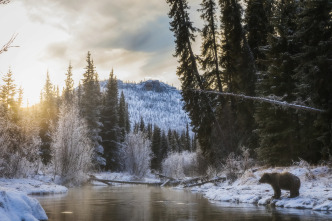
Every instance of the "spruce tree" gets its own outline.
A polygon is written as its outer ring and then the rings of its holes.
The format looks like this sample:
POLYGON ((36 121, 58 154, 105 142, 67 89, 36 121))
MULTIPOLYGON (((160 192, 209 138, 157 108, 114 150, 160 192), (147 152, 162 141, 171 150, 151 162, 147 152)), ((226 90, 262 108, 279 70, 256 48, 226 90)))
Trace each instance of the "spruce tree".
MULTIPOLYGON (((292 41, 289 41, 289 37, 293 35, 297 28, 296 19, 296 15, 298 12, 298 1, 294 0, 278 1, 275 9, 273 23, 275 31, 268 39, 269 46, 265 47, 267 71, 262 73, 257 85, 257 90, 260 96, 268 97, 269 96, 275 99, 291 103, 295 100, 294 89, 296 85, 294 78, 294 69, 297 63, 291 58, 298 50, 296 43, 292 41)), ((257 105, 255 116, 258 127, 257 131, 259 136, 259 142, 258 155, 259 159, 268 164, 273 165, 283 165, 291 163, 292 160, 297 160, 301 150, 301 143, 299 139, 298 131, 300 127, 299 122, 299 115, 294 110, 288 109, 283 109, 264 103, 257 105)))
POLYGON ((161 169, 161 129, 156 125, 154 125, 154 127, 152 139, 151 144, 151 148, 153 155, 151 162, 151 169, 158 171, 161 169))
POLYGON ((9 69, 7 73, 7 74, 2 77, 3 84, 0 89, 0 100, 3 105, 4 105, 5 109, 13 122, 17 123, 18 119, 18 113, 20 104, 18 102, 15 98, 15 97, 17 93, 16 85, 14 83, 13 75, 11 69, 9 69))
POLYGON ((160 152, 160 165, 165 158, 166 160, 169 150, 168 140, 165 132, 165 131, 162 131, 161 137, 160 152))
POLYGON ((125 97, 123 92, 122 90, 120 97, 119 106, 118 105, 119 109, 118 113, 119 117, 120 137, 120 141, 123 142, 127 133, 130 131, 130 121, 129 117, 128 106, 125 100, 125 97))
POLYGON ((210 152, 211 142, 210 135, 213 127, 217 127, 219 129, 218 125, 210 97, 205 93, 198 92, 206 89, 206 82, 204 81, 199 73, 198 66, 195 55, 192 48, 192 43, 195 39, 194 33, 196 30, 193 26, 188 13, 189 8, 187 0, 166 0, 170 7, 169 16, 172 19, 170 23, 170 30, 174 33, 175 41, 175 52, 174 56, 178 58, 179 65, 177 69, 177 75, 179 76, 182 86, 182 91, 181 91, 184 102, 184 108, 188 113, 192 123, 193 129, 197 134, 201 145, 206 152, 210 152))
POLYGON ((102 138, 102 145, 104 148, 104 154, 106 161, 106 169, 111 170, 115 170, 119 168, 118 161, 119 163, 118 155, 119 151, 119 147, 118 145, 120 133, 119 127, 118 110, 118 90, 117 79, 112 70, 109 77, 107 84, 106 89, 104 96, 101 114, 101 120, 102 126, 100 134, 102 138))
POLYGON ((201 18, 204 20, 205 24, 202 30, 202 37, 201 54, 200 58, 202 69, 205 73, 204 74, 204 79, 208 85, 206 86, 209 88, 221 92, 223 91, 222 86, 222 79, 220 68, 219 60, 220 46, 221 48, 219 37, 219 32, 217 26, 218 21, 217 19, 216 12, 217 8, 216 4, 214 0, 203 0, 201 4, 202 9, 198 10, 201 12, 201 18))
POLYGON ((332 121, 332 67, 331 63, 332 57, 332 21, 331 17, 332 5, 330 1, 326 0, 320 0, 316 1, 300 1, 301 12, 297 14, 297 30, 295 34, 288 39, 299 43, 299 50, 293 57, 297 64, 294 77, 296 81, 296 99, 300 104, 314 107, 328 111, 322 114, 304 113, 300 113, 299 120, 301 125, 299 129, 300 137, 302 145, 301 157, 310 162, 316 163, 320 160, 327 160, 332 152, 332 121))
POLYGON ((67 104, 71 104, 73 102, 74 90, 74 83, 73 79, 72 68, 71 64, 69 64, 68 69, 66 74, 65 87, 63 93, 63 98, 65 103, 67 104))
POLYGON ((52 83, 51 82, 50 77, 48 72, 47 72, 45 85, 44 86, 42 93, 41 99, 40 114, 39 112, 40 120, 40 128, 39 135, 41 139, 41 147, 40 153, 42 161, 44 164, 48 164, 51 160, 52 155, 51 154, 51 137, 52 125, 54 125, 56 120, 57 114, 58 113, 56 99, 56 92, 52 83))
POLYGON ((249 45, 253 55, 256 62, 257 71, 259 71, 266 66, 260 64, 260 60, 264 60, 265 54, 259 48, 267 45, 267 41, 268 35, 273 32, 273 28, 271 24, 270 25, 271 20, 273 3, 274 0, 246 0, 247 5, 245 13, 245 17, 246 33, 249 45))
POLYGON ((100 86, 98 80, 98 76, 95 70, 94 64, 89 51, 86 60, 87 64, 85 73, 83 74, 82 87, 82 93, 80 101, 81 108, 81 112, 82 116, 86 119, 90 133, 90 138, 93 142, 95 154, 94 155, 94 163, 98 166, 105 166, 106 163, 104 158, 102 156, 103 152, 103 148, 100 144, 101 142, 101 138, 99 134, 100 132, 100 117, 101 99, 100 86))

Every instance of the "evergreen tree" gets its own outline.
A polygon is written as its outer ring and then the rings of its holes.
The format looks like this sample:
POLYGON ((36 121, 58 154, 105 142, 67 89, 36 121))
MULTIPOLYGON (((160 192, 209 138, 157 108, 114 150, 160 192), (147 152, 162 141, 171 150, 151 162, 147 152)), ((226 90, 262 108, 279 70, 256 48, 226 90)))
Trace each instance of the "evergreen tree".
POLYGON ((320 0, 316 1, 300 1, 301 12, 297 14, 297 30, 295 34, 289 38, 289 41, 295 41, 299 46, 299 51, 293 57, 297 65, 295 69, 296 91, 295 89, 296 100, 302 104, 320 109, 327 110, 327 112, 322 114, 303 113, 299 113, 299 119, 300 123, 299 132, 302 146, 301 157, 310 162, 317 163, 319 159, 327 160, 332 153, 332 121, 331 123, 332 115, 332 62, 332 21, 331 16, 332 6, 330 1, 326 0, 320 0))
POLYGON ((129 132, 130 134, 131 127, 130 116, 129 111, 129 107, 128 103, 126 103, 125 108, 125 114, 126 118, 125 127, 127 135, 129 132))
POLYGON ((119 161, 118 157, 119 149, 118 143, 120 134, 118 122, 118 90, 117 79, 112 70, 109 77, 107 84, 103 102, 103 106, 102 108, 101 115, 102 131, 101 129, 102 144, 104 148, 104 154, 106 161, 106 169, 114 170, 119 168, 119 165, 117 165, 119 161))
POLYGON ((185 137, 185 142, 184 149, 188 151, 192 151, 191 140, 189 132, 189 127, 188 122, 186 126, 185 137))
POLYGON ((20 101, 15 100, 15 97, 17 93, 16 86, 14 83, 13 75, 11 69, 9 69, 6 75, 4 75, 2 79, 4 84, 1 86, 0 91, 0 102, 4 105, 5 109, 13 122, 17 123, 18 119, 18 114, 20 105, 19 103, 20 101))
POLYGON ((13 75, 11 69, 9 69, 6 75, 4 75, 2 79, 4 83, 1 87, 1 91, 0 96, 1 101, 5 106, 5 108, 9 110, 15 106, 15 98, 14 98, 16 94, 16 87, 14 83, 13 75))
POLYGON ((123 142, 124 142, 126 133, 126 123, 128 119, 128 116, 126 116, 126 106, 125 97, 123 92, 122 90, 120 97, 119 106, 119 110, 118 112, 119 116, 119 120, 120 134, 120 141, 123 142))
MULTIPOLYGON (((264 97, 271 96, 275 99, 291 103, 295 100, 294 91, 295 86, 294 73, 294 69, 296 65, 292 57, 298 50, 296 43, 287 39, 294 34, 297 27, 296 20, 296 15, 298 12, 298 1, 294 0, 278 1, 274 15, 273 25, 276 31, 268 39, 269 46, 264 48, 266 48, 266 63, 268 66, 267 71, 262 73, 258 82, 257 89, 259 95, 264 97)), ((288 164, 297 159, 301 151, 301 144, 299 137, 298 130, 300 126, 298 121, 299 115, 294 110, 288 109, 282 109, 265 103, 257 104, 255 117, 258 124, 259 145, 258 152, 259 159, 268 164, 277 165, 288 164)))
POLYGON ((273 0, 246 0, 247 5, 245 13, 245 18, 246 28, 248 43, 251 49, 253 55, 256 62, 257 71, 261 70, 266 67, 264 65, 260 65, 260 61, 265 59, 265 54, 259 48, 267 45, 267 41, 268 35, 273 32, 273 28, 270 23, 272 14, 273 0))
POLYGON ((71 64, 69 64, 68 71, 67 69, 65 84, 65 88, 63 92, 63 98, 65 103, 68 104, 72 103, 73 102, 74 90, 74 83, 73 79, 72 68, 71 64))
POLYGON ((88 52, 86 61, 87 61, 86 71, 83 75, 82 86, 82 93, 80 101, 81 108, 80 106, 82 116, 86 119, 90 133, 90 138, 93 142, 95 154, 94 157, 94 163, 98 166, 105 166, 106 163, 104 158, 102 156, 103 152, 103 148, 100 144, 101 140, 100 134, 100 116, 101 100, 100 87, 97 74, 95 70, 94 64, 90 52, 88 52))
POLYGON ((151 162, 151 169, 158 171, 161 169, 161 129, 156 125, 154 125, 154 127, 152 139, 151 144, 151 148, 153 155, 151 162))
MULTIPOLYGON (((162 131, 160 145, 160 162, 161 162, 163 162, 164 159, 166 159, 169 151, 169 147, 167 137, 165 131, 162 131)), ((160 168, 161 167, 161 163, 160 164, 160 168)))
POLYGON ((149 140, 152 140, 152 136, 153 132, 152 129, 152 125, 150 122, 147 126, 146 130, 147 136, 149 140))
POLYGON ((140 131, 144 133, 145 131, 145 123, 143 118, 141 115, 140 120, 140 124, 139 125, 140 131))
POLYGON ((41 146, 40 154, 42 159, 43 164, 48 164, 50 161, 52 156, 51 155, 51 138, 52 126, 55 123, 58 111, 57 109, 56 96, 56 92, 53 85, 50 80, 49 73, 47 72, 45 85, 41 94, 41 106, 39 115, 40 117, 40 128, 39 135, 42 141, 41 146))
POLYGON ((217 7, 214 0, 203 0, 201 4, 201 17, 206 23, 202 30, 202 40, 203 40, 201 48, 201 55, 200 59, 203 72, 205 70, 204 77, 205 80, 208 85, 208 88, 221 92, 223 91, 222 86, 221 73, 219 65, 219 58, 218 54, 220 53, 220 42, 218 38, 219 34, 217 27, 217 22, 216 11, 217 7))
POLYGON ((196 60, 196 57, 193 52, 192 43, 195 39, 194 33, 196 30, 193 26, 189 17, 187 0, 166 0, 170 7, 169 16, 172 20, 170 23, 171 28, 169 29, 174 33, 175 41, 175 52, 174 56, 178 58, 179 65, 177 69, 177 74, 182 82, 182 94, 184 102, 184 109, 187 111, 192 122, 193 130, 197 132, 202 147, 208 152, 211 146, 210 141, 211 141, 210 136, 212 128, 218 123, 215 116, 210 98, 206 93, 201 93, 196 90, 203 90, 207 88, 199 73, 196 60))

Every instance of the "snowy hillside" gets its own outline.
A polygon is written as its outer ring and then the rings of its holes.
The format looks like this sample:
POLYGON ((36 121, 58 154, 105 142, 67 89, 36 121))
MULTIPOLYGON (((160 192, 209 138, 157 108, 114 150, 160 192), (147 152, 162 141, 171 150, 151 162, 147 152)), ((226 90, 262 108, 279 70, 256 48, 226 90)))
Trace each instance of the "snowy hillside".
MULTIPOLYGON (((190 124, 190 120, 188 116, 182 108, 183 106, 182 97, 179 90, 171 86, 157 80, 150 80, 138 83, 125 83, 119 80, 118 83, 119 96, 123 90, 126 101, 129 106, 130 119, 132 127, 135 122, 139 122, 141 117, 142 116, 146 125, 149 123, 158 125, 162 129, 166 131, 170 128, 179 131, 185 130, 187 123, 190 124)), ((100 85, 105 88, 106 81, 100 85)))

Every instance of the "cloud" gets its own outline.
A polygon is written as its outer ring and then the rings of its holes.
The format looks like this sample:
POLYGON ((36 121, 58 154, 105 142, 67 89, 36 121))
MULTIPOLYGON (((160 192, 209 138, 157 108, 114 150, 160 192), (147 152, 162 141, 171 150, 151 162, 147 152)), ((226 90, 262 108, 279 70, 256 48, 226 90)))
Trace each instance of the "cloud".
POLYGON ((95 65, 106 69, 112 66, 119 66, 119 68, 128 69, 122 66, 131 66, 139 69, 131 71, 140 76, 146 75, 156 75, 166 71, 174 70, 173 74, 175 77, 176 62, 167 56, 172 56, 174 49, 174 40, 173 35, 169 30, 169 19, 167 15, 169 8, 165 1, 147 0, 123 0, 119 1, 101 0, 29 0, 22 0, 28 9, 28 15, 34 21, 46 25, 50 25, 68 34, 68 39, 59 41, 54 38, 54 42, 48 45, 46 51, 42 55, 45 62, 48 60, 67 59, 63 62, 67 63, 69 59, 81 67, 86 60, 78 61, 87 51, 91 51, 95 59, 95 65), (167 65, 173 65, 172 69, 167 65))

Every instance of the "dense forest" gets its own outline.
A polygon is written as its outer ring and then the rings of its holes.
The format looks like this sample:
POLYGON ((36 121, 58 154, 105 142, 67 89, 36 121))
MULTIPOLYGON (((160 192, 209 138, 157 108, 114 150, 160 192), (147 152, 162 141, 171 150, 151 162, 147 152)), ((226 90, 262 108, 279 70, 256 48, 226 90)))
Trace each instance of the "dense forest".
MULTIPOLYGON (((304 1, 286 0, 246 0, 245 8, 238 0, 219 0, 219 5, 213 0, 202 0, 200 11, 204 27, 199 31, 190 20, 188 0, 166 0, 170 7, 170 26, 175 38, 175 55, 178 59, 177 73, 181 82, 184 107, 190 118, 191 125, 182 125, 185 130, 179 131, 175 129, 163 130, 156 124, 144 122, 143 118, 136 122, 131 121, 126 98, 123 93, 119 93, 117 76, 111 70, 106 86, 102 89, 90 51, 86 57, 86 67, 78 87, 74 88, 72 68, 70 63, 66 72, 65 87, 62 91, 52 83, 48 72, 40 97, 40 103, 26 108, 22 107, 23 89, 16 87, 11 69, 3 76, 0 95, 0 177, 16 177, 39 173, 48 173, 61 178, 61 183, 79 184, 87 173, 94 170, 125 171, 141 177, 152 171, 162 172, 167 175, 175 177, 205 173, 232 163, 234 159, 240 159, 244 165, 251 159, 263 165, 289 165, 300 159, 315 163, 331 160, 332 142, 332 5, 329 0, 304 1), (198 34, 202 35, 200 53, 196 55, 193 49, 198 34)), ((6 49, 1 49, 0 53, 4 52, 11 46, 9 41, 6 49)))
POLYGON ((211 164, 217 166, 225 161, 230 154, 240 154, 243 147, 249 148, 251 156, 267 165, 288 165, 300 158, 312 163, 317 163, 331 159, 332 143, 332 13, 332 3, 327 0, 304 1, 288 0, 245 0, 245 7, 240 0, 218 0, 219 6, 215 0, 203 0, 200 5, 201 20, 204 24, 201 30, 196 28, 190 17, 190 7, 187 0, 166 0, 170 7, 169 16, 171 20, 170 26, 175 38, 175 56, 178 60, 177 72, 182 84, 182 93, 185 104, 185 110, 189 113, 194 131, 205 156, 211 164), (201 45, 199 54, 194 53, 194 44, 198 34, 201 35, 201 45), (287 104, 310 107, 320 111, 307 111, 291 108, 287 104), (254 102, 254 100, 268 100, 271 102, 254 102))
POLYGON ((106 83, 102 88, 90 51, 85 59, 87 64, 81 81, 78 87, 74 88, 72 71, 73 67, 69 64, 66 74, 65 85, 61 94, 58 87, 52 84, 49 74, 46 72, 46 80, 40 96, 40 103, 26 108, 22 108, 23 90, 14 84, 14 78, 11 69, 2 77, 1 94, 1 162, 0 176, 13 177, 25 176, 42 171, 61 177, 63 183, 79 183, 87 172, 95 170, 118 171, 128 171, 138 176, 144 176, 149 170, 161 171, 163 162, 169 155, 184 152, 194 152, 197 148, 196 138, 190 135, 189 125, 184 126, 185 130, 181 131, 170 128, 166 131, 161 129, 158 125, 144 122, 143 116, 138 122, 131 122, 126 99, 122 91, 119 95, 118 81, 112 70, 106 83))

